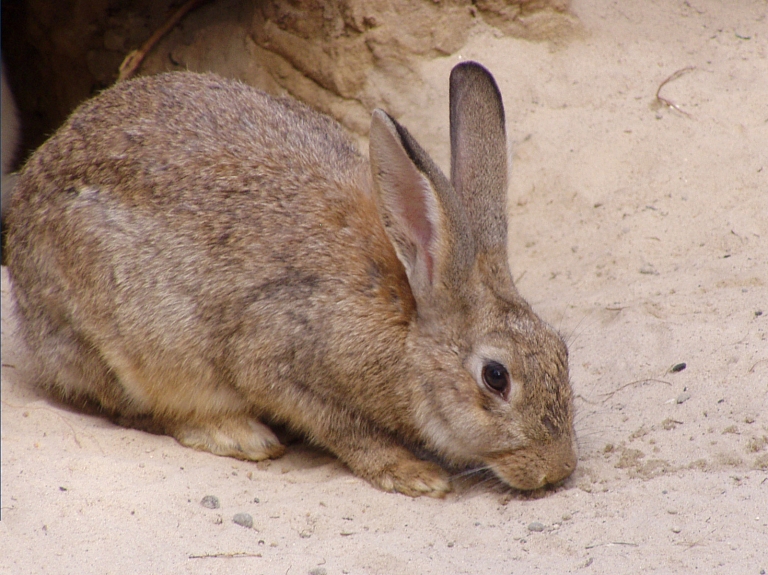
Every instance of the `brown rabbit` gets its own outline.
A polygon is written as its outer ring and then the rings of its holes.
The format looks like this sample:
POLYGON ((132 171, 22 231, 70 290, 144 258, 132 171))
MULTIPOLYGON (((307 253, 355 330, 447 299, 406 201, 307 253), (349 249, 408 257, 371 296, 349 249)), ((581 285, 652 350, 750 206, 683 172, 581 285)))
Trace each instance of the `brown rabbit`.
POLYGON ((20 177, 8 221, 9 268, 23 335, 36 356, 41 383, 71 402, 97 402, 107 414, 125 421, 149 420, 186 446, 252 461, 281 455, 284 449, 266 423, 281 423, 336 454, 352 471, 382 489, 413 495, 443 496, 451 487, 445 470, 416 456, 412 450, 432 452, 450 465, 488 468, 515 489, 533 489, 562 480, 574 470, 576 458, 566 346, 557 333, 535 315, 513 286, 506 251, 507 154, 503 105, 493 78, 481 65, 469 61, 455 66, 450 78, 451 183, 403 127, 379 109, 372 114, 369 165, 334 121, 290 99, 273 98, 246 85, 209 74, 171 73, 121 83, 86 103, 30 158, 20 177))

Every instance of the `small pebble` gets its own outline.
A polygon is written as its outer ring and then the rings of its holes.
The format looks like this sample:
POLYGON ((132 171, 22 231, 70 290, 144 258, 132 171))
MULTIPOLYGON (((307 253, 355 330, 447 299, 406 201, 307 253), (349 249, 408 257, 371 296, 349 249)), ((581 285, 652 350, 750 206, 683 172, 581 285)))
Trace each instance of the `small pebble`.
POLYGON ((686 369, 687 365, 685 362, 681 362, 674 365, 670 368, 670 372, 675 373, 681 372, 682 371, 686 369))
POLYGON ((528 526, 528 530, 534 532, 543 532, 545 528, 545 525, 540 522, 536 521, 531 523, 528 526))
POLYGON ((220 503, 218 497, 211 495, 207 495, 203 497, 200 503, 203 507, 210 509, 216 509, 220 508, 220 503))
POLYGON ((675 526, 671 528, 672 532, 677 534, 681 532, 681 528, 677 526, 675 526))
POLYGON ((327 571, 325 568, 321 567, 317 567, 312 569, 308 572, 308 575, 327 575, 327 571))
POLYGON ((246 528, 253 528, 253 519, 251 515, 246 513, 238 513, 234 515, 233 520, 234 523, 246 528))
POLYGON ((691 398, 691 394, 688 392, 684 392, 677 396, 676 401, 677 404, 681 404, 691 398))

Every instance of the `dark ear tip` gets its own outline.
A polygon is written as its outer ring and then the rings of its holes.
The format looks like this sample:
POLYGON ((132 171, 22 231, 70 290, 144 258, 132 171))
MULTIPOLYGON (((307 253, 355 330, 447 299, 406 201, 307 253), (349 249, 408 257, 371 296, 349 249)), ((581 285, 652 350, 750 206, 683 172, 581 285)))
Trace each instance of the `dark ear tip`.
POLYGON ((465 61, 454 66, 450 75, 450 79, 451 83, 458 81, 463 81, 465 78, 473 76, 478 77, 484 77, 495 83, 492 74, 483 66, 477 62, 473 61, 465 61))
POLYGON ((492 74, 482 65, 474 61, 467 61, 458 64, 453 68, 450 75, 449 86, 450 93, 457 95, 472 86, 482 89, 485 86, 501 102, 501 94, 497 84, 492 74))

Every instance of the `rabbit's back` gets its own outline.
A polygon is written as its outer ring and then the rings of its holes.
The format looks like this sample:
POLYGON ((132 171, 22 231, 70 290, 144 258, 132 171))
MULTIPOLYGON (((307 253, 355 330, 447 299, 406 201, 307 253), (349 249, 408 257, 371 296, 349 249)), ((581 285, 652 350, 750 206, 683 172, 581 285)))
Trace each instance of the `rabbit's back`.
MULTIPOLYGON (((403 322, 412 311, 412 302, 402 268, 386 236, 371 195, 367 164, 337 123, 292 100, 273 98, 243 84, 208 75, 177 73, 139 79, 111 89, 79 108, 62 128, 33 157, 23 171, 11 216, 9 247, 14 292, 32 347, 45 346, 41 338, 65 325, 88 347, 99 349, 111 364, 151 386, 173 371, 179 387, 185 375, 209 372, 213 388, 228 380, 236 388, 244 377, 258 380, 260 375, 301 366, 321 379, 333 366, 326 357, 329 341, 347 336, 374 317, 383 318, 382 327, 403 322)), ((133 389, 135 397, 155 392, 133 389)), ((147 398, 147 407, 162 401, 147 398)))
MULTIPOLYGON (((141 78, 114 87, 82 105, 32 159, 25 170, 47 175, 57 183, 47 193, 55 194, 66 184, 77 185, 98 182, 100 186, 110 186, 110 193, 131 201, 160 206, 200 200, 195 187, 203 183, 210 187, 210 194, 263 191, 302 185, 308 180, 349 182, 350 174, 358 172, 364 162, 353 144, 334 121, 289 98, 275 98, 239 82, 226 80, 212 74, 171 73, 141 78)), ((33 192, 42 200, 46 190, 38 189, 33 192)))

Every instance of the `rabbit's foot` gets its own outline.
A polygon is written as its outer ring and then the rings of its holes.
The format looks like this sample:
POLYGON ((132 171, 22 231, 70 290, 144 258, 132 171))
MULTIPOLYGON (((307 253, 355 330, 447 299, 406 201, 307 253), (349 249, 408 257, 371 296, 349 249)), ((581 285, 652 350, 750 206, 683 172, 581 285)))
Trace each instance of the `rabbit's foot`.
POLYGON ((239 459, 257 461, 281 456, 286 450, 269 427, 249 417, 233 415, 229 418, 204 422, 188 422, 180 423, 167 431, 183 445, 218 455, 234 457, 239 459))
POLYGON ((413 497, 425 495, 437 498, 442 498, 452 489, 446 471, 434 463, 413 458, 399 460, 374 474, 368 475, 368 479, 375 485, 384 491, 401 493, 413 497))

